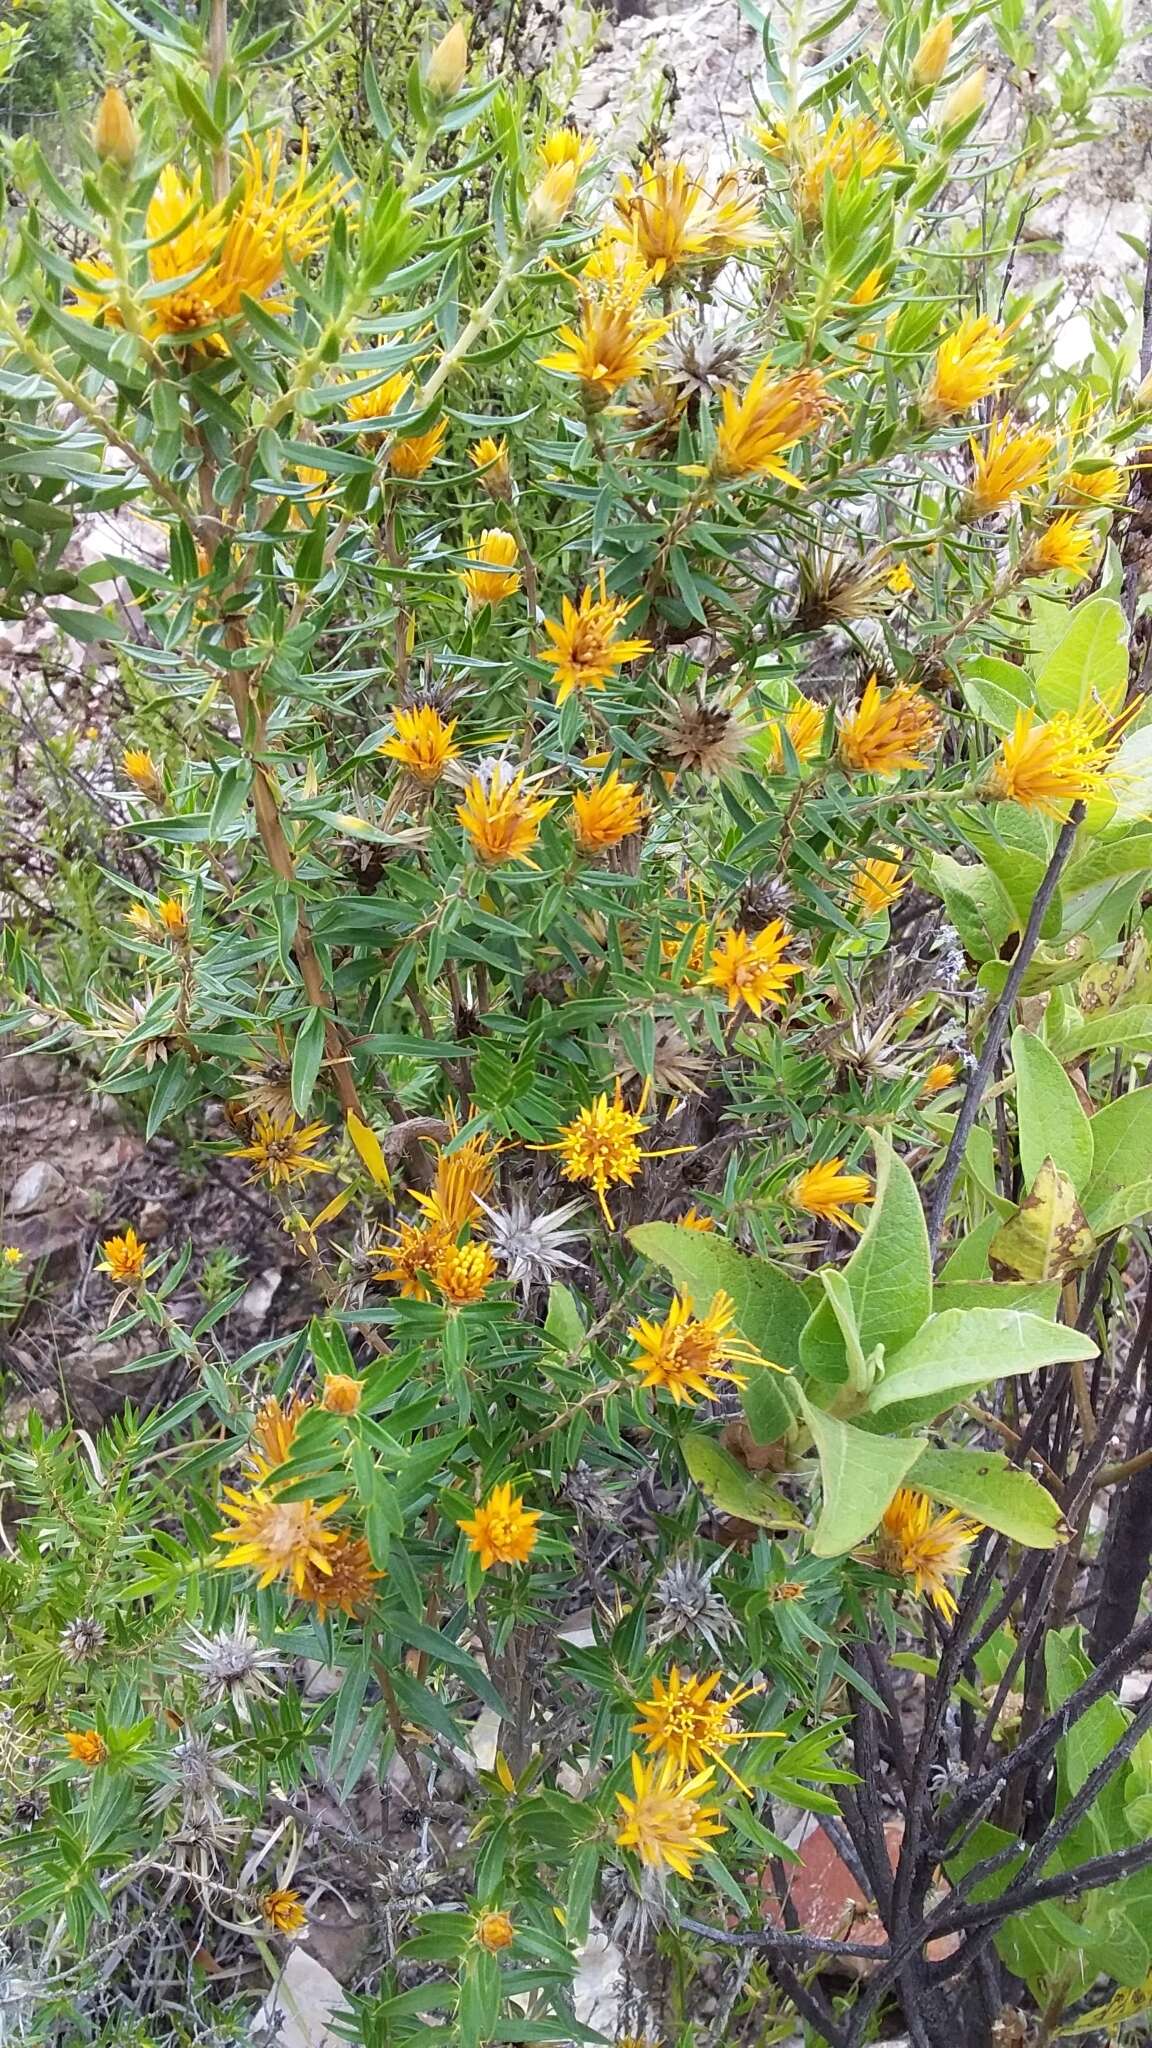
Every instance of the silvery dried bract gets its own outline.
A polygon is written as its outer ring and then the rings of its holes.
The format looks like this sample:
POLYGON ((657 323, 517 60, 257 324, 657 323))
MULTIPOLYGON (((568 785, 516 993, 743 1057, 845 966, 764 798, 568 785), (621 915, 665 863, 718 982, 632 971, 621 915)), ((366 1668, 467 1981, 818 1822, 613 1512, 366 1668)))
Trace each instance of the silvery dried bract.
POLYGON ((712 1585, 713 1576, 725 1561, 722 1555, 706 1568, 690 1557, 674 1559, 657 1578, 652 1590, 652 1603, 657 1612, 650 1640, 655 1647, 681 1637, 700 1637, 719 1659, 722 1645, 734 1632, 735 1622, 727 1603, 712 1585))
POLYGON ((107 1642, 107 1632, 102 1622, 92 1617, 78 1617, 62 1629, 58 1641, 60 1651, 67 1661, 76 1665, 86 1663, 98 1655, 107 1642))
POLYGON ((583 1207, 579 1201, 570 1202, 551 1212, 536 1212, 523 1194, 512 1194, 506 1207, 494 1206, 476 1197, 488 1221, 487 1235, 493 1254, 525 1296, 534 1283, 550 1284, 559 1274, 580 1264, 580 1260, 564 1248, 584 1237, 584 1231, 566 1228, 569 1219, 583 1207))
POLYGON ((264 1647, 248 1629, 246 1612, 240 1611, 229 1628, 208 1634, 193 1626, 184 1640, 183 1647, 187 1661, 202 1686, 208 1703, 228 1700, 242 1720, 249 1720, 249 1701, 271 1699, 276 1691, 271 1677, 280 1661, 275 1651, 264 1647))

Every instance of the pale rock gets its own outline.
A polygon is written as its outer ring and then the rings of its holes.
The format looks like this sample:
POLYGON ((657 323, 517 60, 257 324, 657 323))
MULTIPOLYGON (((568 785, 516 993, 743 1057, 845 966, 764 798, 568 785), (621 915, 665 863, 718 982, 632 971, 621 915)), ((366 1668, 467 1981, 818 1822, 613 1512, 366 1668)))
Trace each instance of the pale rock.
POLYGON ((297 1945, 290 1950, 282 1970, 253 2025, 253 2038, 280 2048, 346 2048, 346 2044, 329 2023, 345 2004, 343 1988, 332 1972, 297 1945))
POLYGON ((46 1160, 37 1160, 30 1163, 18 1176, 8 1194, 6 1205, 7 1213, 13 1216, 28 1215, 48 1206, 64 1189, 64 1176, 56 1165, 46 1160))

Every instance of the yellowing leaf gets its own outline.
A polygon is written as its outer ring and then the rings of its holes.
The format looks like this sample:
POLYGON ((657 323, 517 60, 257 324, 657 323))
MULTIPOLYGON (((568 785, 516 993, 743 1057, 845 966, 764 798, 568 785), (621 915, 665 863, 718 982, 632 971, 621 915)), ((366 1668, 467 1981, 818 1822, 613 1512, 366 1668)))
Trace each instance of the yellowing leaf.
POLYGON ((783 1529, 800 1527, 795 1510, 785 1496, 763 1479, 752 1474, 713 1438, 702 1432, 691 1431, 681 1439, 681 1449, 689 1473, 714 1506, 724 1513, 767 1528, 783 1529))
POLYGON ((989 1246, 989 1264, 996 1277, 1034 1282, 1060 1278, 1086 1264, 1097 1243, 1080 1206, 1070 1179, 1046 1159, 1038 1171, 1032 1190, 1013 1215, 1001 1227, 989 1246))
POLYGON ((353 1111, 349 1110, 347 1114, 347 1131, 358 1154, 369 1173, 375 1185, 387 1191, 391 1191, 391 1178, 380 1142, 370 1127, 353 1111))

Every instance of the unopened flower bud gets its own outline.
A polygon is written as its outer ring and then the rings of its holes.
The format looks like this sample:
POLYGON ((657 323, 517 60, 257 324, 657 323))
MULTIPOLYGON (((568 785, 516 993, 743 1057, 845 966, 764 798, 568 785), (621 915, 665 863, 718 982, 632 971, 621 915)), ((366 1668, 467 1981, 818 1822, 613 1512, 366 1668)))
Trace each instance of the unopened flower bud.
POLYGON ((1133 395, 1132 403, 1135 410, 1144 410, 1152 408, 1152 370, 1148 371, 1137 387, 1133 395))
POLYGON ((554 165, 540 178, 530 195, 525 216, 525 231, 529 236, 547 234, 560 225, 570 210, 575 191, 579 167, 573 160, 554 165))
POLYGON ((915 89, 932 88, 939 82, 947 66, 952 47, 954 31, 952 14, 945 14, 926 31, 917 48, 912 61, 910 74, 915 89))
POLYGON ((966 121, 983 107, 986 95, 987 75, 986 67, 982 66, 960 82, 944 103, 939 118, 939 126, 942 131, 947 131, 966 121))
POLYGON ((474 1939, 490 1953, 496 1953, 510 1946, 515 1937, 514 1924, 508 1914, 502 1911, 488 1911, 479 1916, 475 1924, 474 1939))
POLYGON ((454 99, 460 91, 466 78, 468 65, 468 31, 464 22, 458 20, 444 35, 431 54, 425 76, 426 87, 434 97, 447 101, 454 99))
POLYGON ((135 162, 139 140, 133 117, 122 92, 115 86, 109 86, 103 95, 93 129, 93 145, 101 162, 111 162, 124 171, 130 170, 135 162))

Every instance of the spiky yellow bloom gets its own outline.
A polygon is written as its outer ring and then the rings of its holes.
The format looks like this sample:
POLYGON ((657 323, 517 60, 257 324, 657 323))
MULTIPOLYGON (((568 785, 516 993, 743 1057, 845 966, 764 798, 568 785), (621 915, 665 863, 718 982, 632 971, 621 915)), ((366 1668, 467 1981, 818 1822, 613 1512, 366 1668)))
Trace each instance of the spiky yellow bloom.
POLYGON ((340 1416, 352 1416, 359 1412, 364 1384, 358 1377, 340 1373, 330 1373, 324 1377, 319 1405, 325 1412, 340 1416))
POLYGON ((473 1939, 483 1948, 494 1955, 509 1947, 515 1939, 515 1926, 510 1916, 504 1911, 489 1911, 478 1915, 474 1926, 473 1939))
POLYGON ((873 1199, 872 1181, 867 1174, 845 1170, 843 1157, 835 1157, 808 1167, 789 1184, 787 1198, 791 1206, 813 1216, 857 1231, 861 1227, 849 1212, 847 1205, 870 1204, 873 1199))
POLYGON ((379 754, 396 761, 420 784, 430 787, 439 781, 449 763, 459 757, 460 749, 452 743, 458 720, 445 721, 434 707, 425 705, 409 709, 397 707, 391 712, 395 735, 378 747, 379 754))
POLYGON ((851 305, 862 308, 874 304, 884 283, 886 271, 881 267, 872 267, 853 290, 850 300, 851 305))
POLYGON ((643 818, 643 800, 636 785, 620 779, 618 771, 612 770, 601 783, 589 790, 576 792, 573 799, 574 832, 577 844, 583 852, 592 853, 613 847, 638 830, 643 818))
POLYGON ((498 774, 473 776, 466 789, 465 800, 455 811, 476 857, 485 865, 497 865, 510 860, 535 868, 529 852, 537 840, 540 822, 556 804, 557 798, 540 799, 531 797, 525 785, 524 771, 519 771, 506 781, 498 774))
POLYGON ((176 941, 186 938, 188 927, 185 906, 180 899, 163 897, 157 900, 156 915, 167 936, 176 941))
POLYGON ((822 211, 827 180, 840 191, 854 174, 861 183, 870 181, 884 170, 901 162, 897 141, 868 115, 850 115, 837 109, 826 130, 821 130, 807 113, 792 121, 780 121, 758 130, 758 138, 768 153, 791 160, 793 193, 799 211, 807 224, 815 223, 822 211))
POLYGON ((524 228, 527 236, 545 235, 555 230, 569 214, 575 195, 579 172, 575 162, 566 162, 549 167, 536 182, 529 195, 524 216, 524 228))
POLYGON ((915 589, 914 579, 906 562, 901 560, 893 568, 887 579, 887 588, 894 596, 903 596, 915 589))
POLYGON ((871 675, 855 709, 841 719, 838 740, 838 757, 847 772, 887 775, 924 765, 930 757, 938 735, 938 718, 933 704, 913 687, 903 684, 882 692, 875 675, 871 675))
POLYGON ((875 1543, 876 1562, 885 1572, 910 1581, 916 1597, 929 1599, 946 1622, 954 1618, 958 1606, 949 1582, 966 1576, 966 1552, 982 1526, 951 1509, 936 1515, 930 1498, 912 1489, 901 1488, 885 1510, 875 1543))
POLYGON ((276 1888, 265 1893, 260 1899, 260 1911, 270 1930, 283 1935, 294 1936, 302 1932, 307 1923, 307 1917, 298 1893, 292 1889, 276 1888))
POLYGON ((391 445, 388 455, 388 464, 392 475, 405 480, 418 480, 424 475, 439 454, 448 431, 449 422, 446 417, 441 417, 430 428, 417 434, 398 437, 391 445))
POLYGON ((308 1157, 313 1148, 329 1129, 321 1121, 300 1126, 294 1112, 280 1118, 258 1110, 252 1121, 253 1137, 248 1145, 230 1150, 226 1156, 253 1161, 254 1177, 264 1178, 272 1188, 292 1182, 311 1172, 329 1171, 326 1162, 308 1157))
POLYGON ((522 1496, 514 1495, 510 1483, 501 1483, 494 1487, 484 1502, 478 1505, 474 1517, 458 1520, 457 1525, 468 1540, 468 1548, 479 1557, 482 1570, 487 1571, 497 1564, 523 1563, 529 1558, 538 1539, 537 1525, 541 1517, 540 1512, 526 1509, 522 1496))
POLYGON ((1017 430, 1009 417, 1001 416, 991 426, 984 446, 973 436, 969 443, 973 461, 973 480, 966 499, 967 510, 974 516, 984 516, 996 511, 1044 482, 1054 438, 1038 429, 1027 427, 1017 430))
POLYGON ((1106 461, 1091 469, 1075 464, 1058 480, 1057 489, 1064 502, 1087 507, 1111 506, 1119 502, 1126 496, 1129 480, 1128 470, 1106 461))
POLYGON ((344 416, 350 422, 359 424, 362 429, 361 442, 368 451, 377 437, 390 431, 389 421, 400 409, 411 387, 412 373, 400 369, 379 383, 368 386, 367 381, 354 387, 343 405, 344 416))
POLYGON ((920 1091, 922 1097, 930 1098, 951 1086, 956 1079, 959 1071, 958 1064, 951 1060, 942 1060, 934 1063, 926 1076, 920 1091))
POLYGON ((626 173, 621 177, 612 201, 623 241, 636 250, 656 280, 694 261, 700 262, 708 252, 714 229, 713 206, 706 188, 683 162, 660 159, 641 168, 638 182, 626 173))
POLYGON ((448 1237, 455 1238, 464 1227, 475 1222, 478 1215, 478 1199, 488 1195, 494 1184, 497 1158, 503 1146, 488 1131, 473 1134, 450 1149, 438 1146, 434 1180, 430 1192, 414 1191, 413 1198, 422 1209, 429 1223, 442 1229, 448 1237))
POLYGON ((598 598, 590 586, 584 586, 578 607, 563 597, 561 621, 544 619, 545 630, 553 645, 538 658, 553 668, 557 689, 557 703, 562 705, 573 693, 587 689, 600 690, 624 664, 651 652, 651 643, 639 637, 620 637, 620 628, 635 604, 607 595, 603 570, 598 598))
POLYGON ((329 1571, 327 1555, 337 1539, 336 1532, 324 1527, 326 1520, 344 1504, 345 1495, 320 1505, 309 1499, 283 1500, 266 1487, 256 1486, 247 1494, 225 1487, 221 1510, 237 1527, 214 1532, 213 1540, 232 1546, 232 1555, 215 1560, 218 1569, 250 1567, 258 1573, 258 1585, 262 1589, 280 1577, 287 1579, 299 1593, 303 1589, 309 1564, 324 1575, 329 1571))
POLYGON ((436 1260, 448 1240, 444 1226, 417 1224, 402 1219, 398 1222, 394 1243, 382 1243, 371 1251, 371 1258, 389 1261, 388 1268, 375 1276, 381 1284, 392 1284, 398 1288, 401 1298, 425 1301, 431 1300, 429 1279, 436 1260))
POLYGON ((731 1364, 771 1364, 734 1331, 735 1304, 722 1289, 715 1294, 704 1317, 694 1315, 691 1295, 675 1295, 662 1323, 641 1317, 628 1331, 639 1350, 628 1362, 631 1368, 643 1374, 642 1387, 667 1390, 676 1405, 693 1403, 694 1397, 713 1398, 721 1381, 744 1387, 747 1383, 746 1376, 728 1369, 731 1364))
POLYGON ((986 315, 969 315, 940 343, 924 399, 924 409, 930 418, 941 419, 969 409, 998 389, 1014 360, 1008 350, 1008 338, 1004 329, 986 315))
POLYGON ((898 900, 907 886, 908 876, 900 873, 899 862, 876 858, 868 858, 856 867, 852 880, 853 895, 870 915, 877 915, 889 908, 898 900))
POLYGON ((578 378, 584 388, 585 402, 595 410, 603 406, 617 389, 646 372, 656 347, 666 333, 671 322, 644 312, 632 291, 582 290, 578 294, 577 325, 564 324, 556 337, 564 346, 539 361, 541 367, 578 378))
POLYGON ((722 174, 711 194, 710 205, 710 231, 706 254, 709 260, 722 260, 761 245, 768 240, 768 232, 761 221, 759 200, 755 191, 744 183, 737 171, 730 169, 722 174))
POLYGON ((910 69, 910 77, 915 88, 920 89, 937 84, 946 70, 952 47, 954 32, 953 16, 949 13, 940 17, 922 36, 913 57, 910 69))
POLYGON ((1074 512, 1066 512, 1059 515, 1031 542, 1024 559, 1024 568, 1031 573, 1041 574, 1059 570, 1071 572, 1080 577, 1088 571, 1098 551, 1096 531, 1074 512))
POLYGON ((343 1530, 335 1533, 333 1543, 324 1550, 324 1567, 319 1569, 313 1561, 306 1564, 302 1583, 297 1588, 298 1596, 314 1607, 321 1622, 325 1621, 330 1611, 339 1611, 351 1617, 360 1615, 371 1600, 374 1586, 385 1576, 373 1566, 369 1547, 365 1539, 343 1530))
POLYGON ((2 1263, 11 1268, 17 1268, 23 1262, 24 1254, 20 1248, 14 1245, 5 1245, 2 1252, 2 1263))
POLYGON ((714 1232, 716 1226, 714 1218, 708 1214, 699 1212, 693 1204, 689 1209, 676 1219, 678 1227, 702 1233, 714 1232))
POLYGON ((158 768, 149 750, 130 748, 123 752, 121 764, 124 772, 141 792, 154 801, 163 800, 164 788, 158 768))
POLYGON ((485 603, 495 607, 505 598, 516 593, 521 585, 521 574, 518 568, 519 552, 516 538, 504 529, 485 529, 480 538, 469 541, 466 552, 472 566, 459 574, 471 605, 477 608, 485 603))
POLYGON ((805 765, 817 755, 820 749, 826 718, 825 708, 802 695, 796 697, 783 717, 773 722, 773 745, 769 764, 774 770, 785 766, 785 754, 782 736, 786 735, 794 755, 801 766, 805 765))
POLYGON ((742 398, 727 386, 721 393, 722 414, 713 464, 714 475, 726 480, 762 475, 799 488, 799 481, 780 457, 820 426, 828 407, 823 377, 817 370, 801 369, 773 378, 768 359, 760 364, 742 398))
POLYGON ((90 1768, 94 1768, 107 1760, 107 1745, 97 1730, 65 1731, 64 1738, 71 1760, 81 1763, 90 1768))
POLYGON ((631 1758, 632 1794, 615 1794, 625 1816, 615 1835, 618 1846, 634 1849, 643 1865, 659 1873, 669 1870, 686 1879, 692 1876, 693 1865, 708 1852, 709 1838, 722 1834, 725 1828, 716 1819, 719 1807, 701 1802, 715 1787, 715 1773, 710 1769, 686 1780, 681 1778, 671 1759, 645 1766, 637 1754, 631 1758))
POLYGON ((489 1245, 480 1241, 471 1241, 462 1245, 447 1244, 437 1253, 432 1270, 433 1281, 447 1303, 454 1308, 480 1302, 499 1269, 489 1245))
POLYGON ((1091 705, 1074 714, 1062 712, 1043 722, 1034 710, 1024 707, 1017 712, 1012 733, 1004 738, 990 774, 988 788, 991 795, 1061 819, 1073 802, 1107 794, 1106 771, 1118 744, 1108 713, 1101 706, 1091 705))
POLYGON ((247 1468, 257 1482, 262 1483, 291 1457, 297 1431, 301 1420, 314 1404, 293 1391, 285 1404, 275 1395, 268 1396, 257 1411, 251 1432, 247 1468))
POLYGON ((734 1709, 763 1688, 758 1685, 743 1686, 722 1699, 714 1697, 723 1675, 719 1670, 707 1676, 683 1672, 673 1663, 667 1681, 656 1676, 650 1699, 635 1702, 640 1717, 631 1730, 645 1738, 643 1746, 648 1754, 669 1759, 682 1780, 717 1764, 741 1784, 726 1760, 725 1751, 732 1745, 778 1733, 774 1731, 745 1731, 730 1724, 734 1709))
POLYGON ((575 127, 565 124, 550 132, 539 144, 537 154, 543 167, 551 168, 570 163, 575 164, 578 170, 583 168, 595 154, 595 143, 583 137, 575 127))
POLYGON ((148 1248, 147 1242, 139 1240, 133 1227, 129 1226, 122 1235, 113 1236, 103 1241, 102 1248, 104 1256, 97 1269, 110 1277, 116 1285, 124 1287, 138 1286, 145 1277, 145 1264, 148 1248))
POLYGON ((488 496, 496 502, 510 502, 512 481, 507 439, 502 437, 499 441, 490 436, 484 436, 468 449, 468 458, 479 473, 479 480, 488 496))
POLYGON ((762 1017, 765 1005, 776 1002, 785 995, 790 980, 802 971, 799 964, 785 959, 784 955, 793 935, 783 920, 775 919, 751 937, 741 928, 728 929, 713 950, 704 983, 723 990, 730 1010, 738 1010, 742 1003, 758 1018, 762 1017))
POLYGON ((644 1151, 637 1141, 647 1128, 642 1099, 640 1112, 630 1111, 624 1104, 620 1079, 616 1079, 614 1099, 604 1091, 561 1128, 559 1140, 538 1149, 559 1151, 562 1155, 561 1174, 569 1182, 586 1182, 595 1192, 609 1229, 615 1228, 606 1200, 607 1190, 618 1184, 632 1185, 645 1158, 667 1156, 664 1152, 644 1151))

